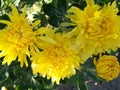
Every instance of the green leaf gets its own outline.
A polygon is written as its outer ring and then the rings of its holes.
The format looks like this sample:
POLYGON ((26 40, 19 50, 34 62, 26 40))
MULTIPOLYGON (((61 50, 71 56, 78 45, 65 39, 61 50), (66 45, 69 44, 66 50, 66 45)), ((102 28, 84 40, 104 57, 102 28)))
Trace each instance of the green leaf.
MULTIPOLYGON (((1 16, 0 15, 0 20, 9 20, 9 17, 5 14, 1 16)), ((6 27, 6 24, 4 24, 0 23, 0 29, 2 29, 6 27)))
POLYGON ((20 0, 21 3, 29 4, 31 6, 37 1, 35 0, 20 0))
POLYGON ((48 15, 49 16, 54 16, 56 11, 55 7, 51 4, 45 4, 44 3, 43 8, 44 13, 48 15))
POLYGON ((66 0, 53 0, 54 3, 56 8, 62 11, 66 11, 67 7, 67 5, 66 0))
POLYGON ((70 7, 73 6, 75 6, 83 10, 84 9, 86 5, 86 1, 84 0, 72 0, 70 7))
POLYGON ((55 27, 58 27, 59 23, 59 20, 57 16, 53 16, 48 19, 49 23, 55 27))
POLYGON ((85 71, 88 76, 95 80, 98 80, 98 78, 97 74, 88 70, 85 71))
POLYGON ((77 81, 79 78, 79 72, 77 70, 76 74, 69 78, 67 78, 61 83, 66 83, 64 84, 68 83, 66 84, 72 84, 77 85, 77 81))
POLYGON ((115 55, 117 53, 115 51, 111 50, 110 55, 115 55))
POLYGON ((35 90, 40 90, 41 86, 39 82, 33 77, 31 77, 31 86, 34 87, 35 90))
POLYGON ((77 86, 78 90, 88 90, 87 84, 86 84, 84 79, 83 74, 81 71, 79 74, 79 78, 77 82, 77 86))
POLYGON ((99 77, 95 71, 92 70, 94 69, 87 69, 89 70, 85 70, 86 74, 93 79, 101 84, 103 83, 103 80, 99 77))
POLYGON ((67 83, 68 84, 77 85, 78 90, 88 90, 88 88, 86 82, 85 82, 83 74, 85 72, 81 72, 77 71, 77 73, 75 75, 68 79, 65 79, 65 85, 67 83))

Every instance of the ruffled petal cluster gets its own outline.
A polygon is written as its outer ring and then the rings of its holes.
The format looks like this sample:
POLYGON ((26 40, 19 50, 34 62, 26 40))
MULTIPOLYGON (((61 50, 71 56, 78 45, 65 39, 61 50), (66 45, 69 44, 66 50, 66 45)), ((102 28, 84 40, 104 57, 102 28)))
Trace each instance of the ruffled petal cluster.
POLYGON ((80 67, 80 63, 85 63, 80 58, 77 51, 72 48, 71 46, 73 43, 73 41, 63 38, 61 34, 60 33, 56 34, 53 29, 43 27, 39 28, 36 30, 33 29, 41 22, 39 20, 35 22, 31 25, 26 18, 26 7, 24 7, 23 11, 24 12, 20 14, 15 6, 11 5, 12 10, 11 14, 8 14, 10 21, 4 20, 0 20, 0 23, 6 24, 7 26, 6 28, 0 31, 0 40, 0 48, 1 52, 0 53, 0 57, 4 57, 3 60, 2 64, 6 64, 6 62, 9 66, 14 60, 18 59, 19 63, 20 61, 20 66, 23 67, 24 63, 27 67, 28 66, 28 62, 26 57, 29 57, 32 62, 32 64, 31 66, 34 74, 41 73, 39 74, 43 77, 47 77, 49 80, 51 77, 52 81, 53 82, 57 82, 55 83, 59 84, 60 80, 65 78, 67 77, 68 78, 76 73, 76 69, 79 69, 80 67))
POLYGON ((40 40, 47 40, 46 38, 48 37, 40 37, 40 35, 46 32, 46 33, 50 31, 48 29, 43 27, 38 29, 39 30, 33 31, 33 28, 39 24, 40 22, 39 20, 35 22, 31 25, 29 23, 27 19, 26 18, 26 7, 24 7, 23 12, 24 13, 19 14, 19 13, 16 7, 12 5, 11 4, 12 12, 11 14, 6 14, 9 16, 10 20, 11 21, 4 20, 0 20, 0 24, 1 23, 7 24, 7 27, 3 30, 0 31, 0 37, 3 37, 1 38, 0 39, 0 51, 1 49, 0 57, 4 57, 2 64, 8 63, 6 64, 10 65, 12 61, 16 60, 18 57, 18 60, 20 63, 21 68, 24 64, 27 66, 28 66, 28 61, 27 63, 26 54, 29 58, 30 56, 30 52, 37 51, 38 51, 38 47, 40 43, 40 40))
POLYGON ((105 56, 100 57, 97 62, 96 59, 94 62, 96 66, 96 71, 97 69, 98 76, 106 80, 106 81, 110 81, 116 78, 117 78, 120 73, 120 67, 117 57, 113 56, 108 55, 110 56, 103 55, 105 56))
POLYGON ((69 41, 67 41, 63 38, 62 38, 61 34, 55 34, 53 37, 54 42, 53 43, 43 42, 44 44, 44 46, 41 46, 43 50, 43 51, 38 53, 34 53, 31 59, 32 61, 32 66, 33 72, 34 74, 39 73, 40 73, 41 76, 46 77, 48 78, 46 79, 50 79, 51 77, 52 82, 57 82, 55 83, 59 84, 60 80, 66 78, 66 77, 68 78, 76 73, 76 69, 79 69, 80 67, 80 63, 84 63, 83 62, 80 58, 77 53, 70 48, 71 42, 69 41))
MULTIPOLYGON (((67 12, 67 18, 70 19, 71 23, 66 22, 62 24, 67 24, 67 26, 75 26, 72 30, 67 32, 68 31, 61 33, 62 32, 57 32, 54 30, 50 28, 44 27, 36 28, 36 26, 40 23, 39 19, 32 24, 30 24, 26 18, 26 7, 24 7, 23 12, 19 13, 16 7, 12 5, 11 4, 12 11, 10 14, 6 14, 8 15, 10 20, 0 20, 0 24, 1 23, 8 25, 2 30, 0 30, 0 58, 3 57, 3 61, 2 64, 6 64, 6 62, 9 66, 14 60, 18 60, 19 63, 20 61, 20 66, 23 67, 24 63, 27 67, 28 66, 28 62, 26 57, 28 57, 31 61, 31 65, 33 73, 34 74, 40 73, 39 74, 39 75, 45 78, 50 79, 58 84, 59 84, 61 79, 68 78, 69 78, 76 73, 76 70, 80 70, 80 65, 84 63, 87 59, 93 55, 97 55, 97 54, 106 52, 110 53, 112 49, 114 51, 116 51, 118 47, 119 49, 120 47, 120 16, 116 14, 118 14, 118 10, 116 7, 116 2, 111 3, 113 4, 108 3, 102 7, 94 3, 94 0, 86 0, 87 6, 82 10, 74 6, 71 7, 67 12)), ((108 81, 109 81, 119 76, 120 70, 120 65, 115 56, 101 56, 95 63, 98 74, 100 77, 108 81)))
POLYGON ((71 31, 66 34, 66 37, 76 37, 75 39, 76 43, 75 46, 78 50, 79 47, 81 58, 85 60, 86 60, 93 55, 97 55, 99 53, 109 52, 108 53, 112 50, 114 51, 117 50, 118 47, 120 47, 120 17, 118 14, 117 16, 118 10, 116 7, 116 2, 111 3, 113 4, 108 3, 108 4, 102 7, 98 6, 100 5, 94 4, 94 0, 86 0, 87 2, 87 6, 82 10, 76 7, 72 7, 67 11, 68 15, 67 16, 71 21, 73 23, 77 26, 71 31))

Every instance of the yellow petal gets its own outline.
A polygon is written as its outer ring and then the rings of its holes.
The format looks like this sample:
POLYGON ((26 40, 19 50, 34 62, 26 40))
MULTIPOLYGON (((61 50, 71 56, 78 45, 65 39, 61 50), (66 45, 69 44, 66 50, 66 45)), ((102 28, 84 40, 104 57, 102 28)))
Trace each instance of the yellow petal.
POLYGON ((33 24, 32 26, 33 28, 37 26, 39 24, 40 24, 41 21, 40 20, 36 20, 33 24))
POLYGON ((23 8, 23 11, 22 16, 25 17, 26 15, 27 7, 26 4, 23 8))
POLYGON ((0 24, 1 23, 9 25, 12 23, 10 21, 2 20, 0 20, 0 24))
POLYGON ((76 26, 76 24, 67 22, 63 22, 59 25, 63 27, 63 26, 67 26, 65 27, 70 26, 76 26))
POLYGON ((50 37, 44 36, 43 37, 39 37, 41 41, 42 40, 48 42, 52 44, 53 44, 57 43, 52 39, 50 37))
POLYGON ((12 15, 16 17, 17 16, 19 16, 19 13, 16 7, 12 4, 10 5, 12 9, 12 15))
POLYGON ((94 0, 86 0, 87 5, 94 5, 94 0))

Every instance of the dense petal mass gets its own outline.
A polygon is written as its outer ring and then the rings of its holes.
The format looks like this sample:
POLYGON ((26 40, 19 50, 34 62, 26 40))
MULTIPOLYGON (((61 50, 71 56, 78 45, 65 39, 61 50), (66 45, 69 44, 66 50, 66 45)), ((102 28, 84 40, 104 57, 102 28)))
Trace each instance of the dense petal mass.
POLYGON ((44 38, 39 36, 41 35, 39 34, 46 34, 44 33, 49 31, 49 30, 47 31, 47 28, 39 28, 38 30, 34 31, 33 30, 34 27, 40 23, 40 21, 39 20, 35 22, 31 25, 29 23, 26 18, 26 7, 24 7, 23 13, 19 14, 19 13, 16 7, 12 5, 11 6, 12 10, 12 14, 8 14, 8 15, 10 19, 10 21, 4 20, 0 20, 0 24, 1 23, 7 24, 7 27, 3 30, 0 31, 0 37, 3 37, 1 38, 0 39, 0 51, 1 49, 0 57, 1 57, 5 56, 3 60, 3 64, 8 63, 8 65, 10 65, 12 61, 16 60, 17 56, 20 63, 21 68, 24 64, 27 66, 28 66, 28 61, 27 63, 26 54, 29 58, 30 54, 30 50, 32 53, 34 50, 38 51, 37 45, 39 44, 41 38, 42 39, 44 38))
POLYGON ((87 5, 84 10, 80 10, 80 9, 76 7, 72 7, 66 12, 68 13, 67 17, 70 18, 71 21, 76 24, 76 27, 70 32, 66 34, 66 37, 69 37, 76 36, 76 46, 77 50, 79 48, 81 53, 80 54, 82 59, 86 60, 93 55, 107 51, 108 53, 112 50, 116 51, 119 46, 120 48, 120 17, 118 14, 117 16, 118 10, 116 7, 116 2, 111 3, 113 4, 108 3, 108 4, 103 6, 103 8, 93 3, 94 0, 87 0, 87 5))
POLYGON ((105 56, 100 57, 97 62, 96 60, 94 61, 99 78, 100 77, 108 81, 110 81, 118 77, 120 73, 120 67, 119 63, 117 59, 117 57, 113 56, 108 55, 110 56, 103 55, 105 56))
POLYGON ((33 72, 34 74, 39 73, 40 73, 41 76, 46 77, 47 75, 47 79, 52 79, 52 82, 57 82, 55 83, 59 84, 60 80, 65 78, 66 77, 68 78, 76 73, 76 70, 74 69, 78 69, 80 68, 79 64, 84 62, 80 59, 80 58, 77 53, 70 48, 70 41, 68 40, 64 40, 61 35, 57 34, 55 34, 53 38, 54 42, 54 43, 43 42, 45 43, 44 46, 41 46, 43 50, 42 52, 36 53, 33 54, 31 60, 32 58, 32 66, 33 72))

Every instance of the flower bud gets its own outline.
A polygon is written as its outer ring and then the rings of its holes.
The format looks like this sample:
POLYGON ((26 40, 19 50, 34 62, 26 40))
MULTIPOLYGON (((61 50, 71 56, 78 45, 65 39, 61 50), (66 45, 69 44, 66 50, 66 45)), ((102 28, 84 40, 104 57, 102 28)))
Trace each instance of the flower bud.
POLYGON ((101 57, 97 60, 99 61, 94 60, 95 66, 96 64, 96 69, 99 77, 100 77, 106 80, 106 81, 110 81, 118 77, 118 76, 120 72, 120 67, 119 63, 117 59, 117 57, 113 56, 109 56, 111 55, 107 56, 105 55, 101 57))

